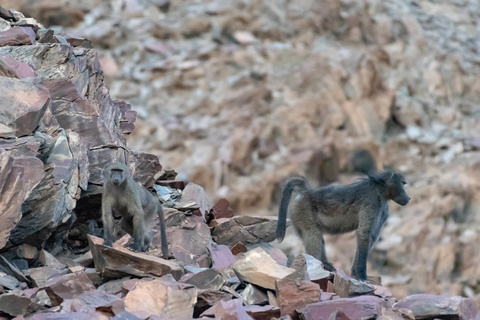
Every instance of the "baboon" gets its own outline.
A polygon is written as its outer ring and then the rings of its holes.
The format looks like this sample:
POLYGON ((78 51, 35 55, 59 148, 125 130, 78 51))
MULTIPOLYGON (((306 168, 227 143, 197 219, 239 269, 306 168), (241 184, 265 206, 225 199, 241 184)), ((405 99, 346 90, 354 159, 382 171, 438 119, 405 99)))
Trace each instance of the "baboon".
POLYGON ((104 228, 104 233, 105 245, 112 246, 112 241, 113 213, 118 214, 122 216, 121 225, 122 229, 131 235, 134 240, 133 248, 137 251, 146 251, 150 244, 151 238, 144 230, 157 213, 159 215, 161 234, 161 249, 164 257, 168 258, 168 245, 166 237, 164 214, 161 206, 158 200, 147 190, 134 181, 130 174, 128 167, 124 163, 114 162, 106 165, 104 169, 104 187, 102 197, 102 217, 104 228))
POLYGON ((401 174, 393 172, 383 172, 344 186, 328 186, 315 189, 310 189, 304 177, 292 178, 285 186, 280 206, 276 233, 279 243, 283 240, 286 229, 286 221, 287 211, 293 190, 298 189, 299 193, 294 200, 291 210, 291 219, 294 226, 305 246, 306 252, 323 262, 327 270, 334 271, 334 267, 329 263, 326 255, 323 234, 340 234, 356 230, 357 242, 357 248, 351 272, 352 276, 360 280, 367 280, 366 266, 368 254, 379 236, 381 230, 388 216, 388 201, 391 200, 403 206, 409 202, 410 198, 404 189, 405 179, 401 174))

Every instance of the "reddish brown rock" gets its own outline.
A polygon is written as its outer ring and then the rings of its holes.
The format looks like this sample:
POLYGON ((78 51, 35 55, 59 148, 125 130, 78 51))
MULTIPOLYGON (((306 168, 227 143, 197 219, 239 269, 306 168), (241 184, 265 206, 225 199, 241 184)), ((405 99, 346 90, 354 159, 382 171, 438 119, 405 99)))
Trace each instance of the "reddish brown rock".
POLYGON ((234 215, 233 209, 230 207, 230 203, 227 199, 223 198, 221 198, 212 208, 210 211, 210 219, 229 218, 233 217, 234 215))
POLYGON ((168 319, 192 318, 193 314, 194 306, 197 300, 197 289, 191 285, 176 282, 171 275, 158 279, 147 281, 141 281, 137 283, 133 290, 129 291, 125 298, 125 309, 129 312, 142 318, 152 315, 158 315, 168 319))
POLYGON ((46 283, 46 291, 51 301, 53 306, 60 305, 64 299, 70 299, 87 291, 96 289, 94 285, 85 273, 86 272, 78 272, 76 273, 68 274, 51 278, 48 279, 46 283))
POLYGON ((246 308, 243 306, 241 298, 228 301, 219 301, 212 307, 215 318, 226 320, 252 320, 253 318, 247 313, 246 308))
POLYGON ((175 189, 183 190, 185 187, 185 182, 181 180, 158 180, 157 179, 156 184, 163 186, 168 187, 175 189))
POLYGON ((248 305, 244 307, 246 311, 253 319, 258 320, 260 320, 276 318, 280 318, 281 315, 280 308, 274 306, 268 305, 263 306, 253 305, 248 305))
POLYGON ((288 315, 295 319, 298 317, 296 311, 296 310, 304 307, 308 304, 320 301, 321 291, 320 286, 316 283, 308 281, 297 279, 291 276, 288 276, 284 278, 276 281, 277 302, 281 310, 281 316, 288 315))
POLYGON ((44 266, 46 267, 32 268, 22 271, 33 280, 33 284, 37 287, 44 287, 46 284, 48 279, 64 275, 68 273, 68 268, 59 269, 59 268, 44 266))
POLYGON ((374 319, 382 314, 382 308, 387 306, 383 299, 373 296, 359 296, 361 297, 347 298, 343 298, 335 300, 326 301, 310 304, 298 311, 303 319, 308 320, 329 320, 332 313, 341 312, 348 318, 353 319, 374 319))
POLYGON ((406 297, 393 305, 393 309, 399 313, 406 313, 401 310, 410 310, 412 315, 417 319, 441 317, 448 317, 457 318, 461 320, 474 319, 479 315, 478 305, 471 299, 458 296, 451 297, 427 294, 417 294, 406 297))
POLYGON ((155 276, 162 276, 171 273, 175 278, 179 279, 183 273, 183 269, 175 262, 152 256, 142 253, 136 253, 122 247, 108 247, 103 245, 104 240, 94 236, 88 235, 89 244, 93 257, 96 270, 105 276, 113 278, 127 275, 144 276, 152 275, 155 276))
POLYGON ((0 33, 0 46, 9 46, 26 45, 35 44, 35 33, 32 28, 28 27, 14 27, 0 33))
POLYGON ((15 78, 21 79, 22 78, 26 78, 35 76, 35 72, 31 66, 25 63, 20 61, 9 55, 0 56, 0 76, 15 78))
POLYGON ((349 297, 368 294, 372 294, 375 290, 373 286, 355 279, 347 276, 343 270, 337 269, 334 280, 334 291, 341 297, 349 297))

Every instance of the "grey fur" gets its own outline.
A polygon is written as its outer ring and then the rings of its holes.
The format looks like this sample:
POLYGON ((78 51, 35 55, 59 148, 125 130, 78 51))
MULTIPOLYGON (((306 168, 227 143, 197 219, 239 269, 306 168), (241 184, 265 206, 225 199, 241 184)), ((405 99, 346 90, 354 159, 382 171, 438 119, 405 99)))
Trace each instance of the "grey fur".
POLYGON ((112 246, 113 213, 122 215, 121 225, 122 229, 131 235, 134 240, 134 249, 138 251, 146 251, 150 245, 151 237, 145 231, 146 225, 158 214, 160 219, 161 239, 161 246, 163 257, 168 258, 168 246, 165 227, 164 214, 161 206, 158 200, 154 198, 150 192, 141 186, 131 178, 128 167, 122 163, 118 162, 108 164, 104 169, 104 187, 102 197, 102 217, 104 228, 105 245, 112 246))
POLYGON ((326 255, 323 234, 340 234, 356 230, 357 240, 357 248, 354 262, 352 268, 352 276, 365 281, 367 277, 366 271, 367 257, 373 245, 379 237, 382 228, 388 217, 388 201, 392 200, 401 205, 406 205, 410 199, 404 189, 405 179, 401 174, 393 172, 384 172, 345 186, 328 186, 315 189, 309 189, 304 177, 291 179, 285 186, 279 212, 277 231, 277 238, 280 243, 285 235, 287 209, 290 201, 291 195, 295 188, 300 189, 300 196, 295 199, 292 205, 291 214, 292 223, 303 241, 307 253, 322 261, 327 269, 334 271, 334 267, 329 263, 326 255))

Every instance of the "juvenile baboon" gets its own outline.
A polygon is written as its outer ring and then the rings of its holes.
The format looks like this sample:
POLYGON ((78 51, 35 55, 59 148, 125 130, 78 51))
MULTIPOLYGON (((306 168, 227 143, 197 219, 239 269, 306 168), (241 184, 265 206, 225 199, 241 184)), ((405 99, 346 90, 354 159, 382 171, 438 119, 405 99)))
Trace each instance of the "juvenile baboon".
POLYGON ((356 230, 357 242, 357 248, 351 273, 353 277, 363 280, 367 278, 366 270, 367 258, 372 247, 378 238, 381 230, 388 216, 388 201, 391 200, 403 206, 409 202, 410 198, 404 190, 405 179, 401 174, 393 172, 384 172, 345 186, 328 186, 315 189, 310 189, 305 179, 301 177, 291 179, 285 186, 280 206, 276 235, 279 242, 283 240, 285 234, 287 210, 293 190, 298 189, 300 194, 295 198, 291 210, 291 220, 296 230, 302 239, 307 253, 322 261, 328 270, 335 271, 334 267, 329 263, 326 255, 323 234, 340 234, 356 230))
POLYGON ((145 232, 145 228, 155 216, 155 214, 159 214, 161 234, 161 247, 163 256, 168 258, 168 245, 166 236, 164 216, 162 208, 158 200, 147 190, 141 186, 131 178, 128 167, 122 163, 118 162, 107 164, 104 170, 104 187, 102 197, 102 217, 104 228, 105 245, 112 246, 112 241, 113 213, 118 214, 122 216, 121 225, 122 229, 131 235, 134 240, 133 249, 139 251, 144 251, 148 249, 152 238, 145 232))

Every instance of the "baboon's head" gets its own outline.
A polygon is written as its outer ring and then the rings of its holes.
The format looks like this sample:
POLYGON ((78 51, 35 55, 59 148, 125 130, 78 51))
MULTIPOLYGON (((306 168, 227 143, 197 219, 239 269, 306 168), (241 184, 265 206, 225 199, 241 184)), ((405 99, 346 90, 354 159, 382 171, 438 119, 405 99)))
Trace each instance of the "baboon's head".
POLYGON ((117 186, 121 184, 125 181, 128 174, 128 168, 125 164, 118 162, 114 163, 112 163, 107 165, 104 170, 104 177, 105 181, 109 181, 113 184, 117 186))
POLYGON ((403 206, 409 203, 410 198, 403 187, 406 183, 405 178, 401 174, 394 172, 384 172, 375 177, 375 180, 379 183, 383 185, 386 198, 392 200, 398 204, 403 206))

